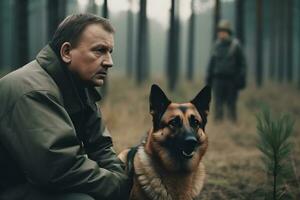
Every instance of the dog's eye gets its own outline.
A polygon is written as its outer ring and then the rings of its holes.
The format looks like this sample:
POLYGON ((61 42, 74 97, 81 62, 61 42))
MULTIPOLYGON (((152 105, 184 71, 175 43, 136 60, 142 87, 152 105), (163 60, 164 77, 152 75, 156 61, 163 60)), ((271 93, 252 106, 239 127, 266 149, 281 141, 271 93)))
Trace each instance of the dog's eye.
POLYGON ((200 128, 201 127, 201 123, 198 119, 194 118, 196 117, 192 115, 189 121, 190 121, 190 126, 194 128, 200 128))
POLYGON ((170 120, 168 124, 170 128, 180 128, 182 125, 181 119, 178 117, 173 118, 175 119, 170 120))

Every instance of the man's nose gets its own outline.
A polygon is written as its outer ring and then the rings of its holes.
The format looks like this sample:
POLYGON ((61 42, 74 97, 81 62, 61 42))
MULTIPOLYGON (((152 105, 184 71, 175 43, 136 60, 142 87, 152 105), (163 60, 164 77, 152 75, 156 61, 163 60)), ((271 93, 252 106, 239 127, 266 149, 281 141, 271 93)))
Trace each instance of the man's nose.
POLYGON ((110 53, 107 54, 109 55, 106 55, 103 62, 103 66, 106 68, 114 67, 113 66, 113 61, 112 57, 110 53))

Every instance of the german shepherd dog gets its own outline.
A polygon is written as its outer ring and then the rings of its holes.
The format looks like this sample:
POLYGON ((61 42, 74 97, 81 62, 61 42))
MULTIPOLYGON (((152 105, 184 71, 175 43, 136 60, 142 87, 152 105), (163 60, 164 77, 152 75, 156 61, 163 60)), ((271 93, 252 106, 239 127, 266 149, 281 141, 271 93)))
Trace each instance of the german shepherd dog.
POLYGON ((128 164, 129 159, 132 160, 133 178, 133 186, 130 195, 130 200, 192 200, 197 199, 203 186, 205 173, 204 166, 201 160, 206 151, 208 144, 208 139, 205 130, 211 97, 211 89, 208 87, 203 88, 193 100, 187 103, 174 103, 169 100, 160 87, 156 85, 152 85, 150 95, 150 111, 153 121, 153 126, 148 133, 144 142, 136 148, 135 154, 130 158, 130 150, 125 150, 119 154, 119 158, 128 164))

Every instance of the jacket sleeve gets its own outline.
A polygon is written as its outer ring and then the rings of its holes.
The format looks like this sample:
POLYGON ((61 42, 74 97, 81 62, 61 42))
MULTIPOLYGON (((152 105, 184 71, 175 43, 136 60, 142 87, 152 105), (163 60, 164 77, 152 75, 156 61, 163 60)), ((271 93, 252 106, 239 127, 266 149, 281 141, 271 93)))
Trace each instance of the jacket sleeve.
POLYGON ((103 121, 100 110, 96 103, 91 103, 90 108, 90 114, 86 115, 87 116, 86 125, 86 130, 85 135, 87 136, 84 142, 85 149, 87 153, 89 158, 96 161, 100 167, 112 169, 115 171, 119 171, 123 173, 125 169, 125 165, 117 156, 113 148, 112 139, 110 134, 103 121))
MULTIPOLYGON (((102 164, 99 160, 99 164, 80 153, 80 143, 77 138, 72 122, 63 106, 59 102, 56 97, 44 91, 28 93, 18 100, 11 113, 10 127, 14 132, 11 139, 17 142, 9 148, 14 152, 15 158, 21 165, 28 180, 34 185, 56 191, 80 192, 89 194, 98 199, 122 199, 122 193, 127 186, 127 177, 123 171, 119 161, 111 161, 110 164, 102 164)), ((112 152, 110 142, 102 148, 102 152, 106 153, 104 160, 115 156, 112 152)))
POLYGON ((246 61, 244 53, 241 45, 239 44, 238 43, 237 50, 237 63, 238 61, 239 71, 241 76, 246 76, 246 61))
POLYGON ((247 77, 246 74, 247 70, 247 66, 245 56, 241 45, 238 42, 236 54, 237 60, 237 70, 236 81, 236 85, 238 89, 244 89, 246 86, 246 81, 247 77))

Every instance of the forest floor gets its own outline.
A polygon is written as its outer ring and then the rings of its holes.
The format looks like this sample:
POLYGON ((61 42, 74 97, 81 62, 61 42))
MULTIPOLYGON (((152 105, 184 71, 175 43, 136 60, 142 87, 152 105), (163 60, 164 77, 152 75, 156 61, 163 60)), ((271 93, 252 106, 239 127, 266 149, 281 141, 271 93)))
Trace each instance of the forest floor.
MULTIPOLYGON (((221 200, 224 199, 258 199, 258 192, 265 186, 266 178, 261 157, 261 153, 257 148, 256 116, 260 111, 260 106, 264 104, 270 107, 274 117, 277 118, 283 113, 289 113, 295 121, 294 130, 292 141, 294 145, 292 156, 293 173, 294 177, 290 185, 289 190, 294 194, 296 199, 300 199, 300 135, 300 94, 299 90, 283 85, 269 84, 260 89, 256 89, 252 84, 240 93, 238 105, 238 114, 239 119, 237 124, 233 124, 226 120, 220 123, 216 123, 213 118, 213 108, 210 113, 206 130, 209 138, 209 147, 203 161, 206 167, 207 175, 204 188, 201 197, 208 200, 215 199, 221 200)), ((113 137, 115 147, 118 152, 128 147, 138 144, 147 131, 151 126, 151 118, 149 112, 149 108, 148 99, 151 83, 145 83, 143 86, 137 87, 130 81, 121 78, 117 78, 109 82, 108 95, 101 104, 103 116, 113 137)), ((204 86, 200 83, 186 83, 180 85, 176 93, 165 92, 172 101, 182 102, 191 100, 200 90, 204 86)), ((160 84, 165 90, 166 84, 160 84)))

